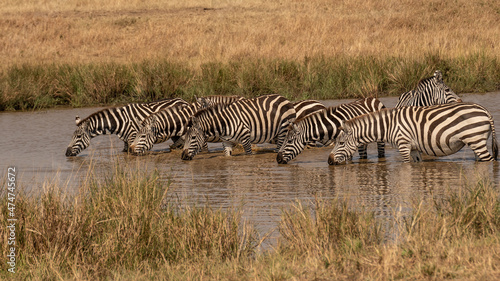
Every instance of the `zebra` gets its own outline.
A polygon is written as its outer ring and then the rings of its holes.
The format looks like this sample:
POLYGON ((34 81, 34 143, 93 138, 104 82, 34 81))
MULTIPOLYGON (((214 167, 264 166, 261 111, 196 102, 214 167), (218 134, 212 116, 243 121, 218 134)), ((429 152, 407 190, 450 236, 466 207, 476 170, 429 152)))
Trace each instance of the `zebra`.
MULTIPOLYGON (((238 100, 244 99, 238 96, 215 96, 209 96, 197 98, 195 103, 186 106, 178 107, 171 107, 152 114, 141 122, 139 131, 136 137, 130 146, 131 152, 138 155, 144 154, 148 150, 152 148, 154 144, 165 142, 170 138, 179 138, 170 148, 183 146, 185 130, 185 126, 190 117, 200 110, 208 107, 228 105, 238 100)), ((220 139, 214 137, 207 140, 209 142, 220 142, 220 139)), ((206 143, 203 146, 203 150, 208 150, 206 143)))
POLYGON ((223 140, 225 156, 231 156, 234 143, 240 143, 242 144, 246 154, 252 154, 251 144, 269 142, 278 135, 277 146, 279 149, 283 141, 288 124, 295 120, 295 110, 293 104, 282 96, 273 94, 262 96, 256 98, 237 101, 227 106, 218 106, 199 111, 190 120, 187 125, 188 129, 181 158, 184 160, 191 160, 200 150, 207 137, 218 137, 223 140))
POLYGON ((421 80, 418 84, 415 90, 410 91, 402 94, 399 98, 397 105, 395 107, 397 108, 405 106, 428 106, 441 104, 445 104, 455 102, 463 102, 460 98, 444 83, 442 73, 438 70, 434 71, 434 76, 421 80))
POLYGON ((214 95, 210 95, 212 96, 198 97, 196 98, 198 105, 199 103, 200 108, 204 108, 211 107, 218 105, 230 104, 236 101, 244 99, 244 97, 234 95, 232 96, 214 95))
POLYGON ((292 103, 295 109, 296 113, 296 118, 297 120, 325 109, 326 107, 320 102, 316 100, 302 100, 300 101, 294 102, 292 103))
MULTIPOLYGON (((277 154, 276 161, 280 164, 286 164, 302 152, 307 143, 314 141, 320 142, 324 145, 328 145, 335 140, 338 134, 341 122, 363 114, 380 110, 386 107, 377 98, 365 98, 346 104, 342 104, 338 106, 326 108, 316 113, 297 120, 290 125, 283 145, 277 154)), ((385 144, 382 142, 378 142, 378 155, 380 158, 384 157, 385 151, 385 144)), ((360 158, 365 159, 367 158, 366 148, 367 144, 359 147, 360 158)))
POLYGON ((464 145, 468 145, 474 152, 478 161, 491 161, 496 160, 498 153, 498 147, 493 119, 490 113, 481 105, 470 103, 452 103, 425 107, 407 107, 388 109, 354 118, 344 123, 338 137, 337 142, 328 159, 330 165, 337 164, 345 162, 360 144, 376 141, 385 141, 397 146, 404 162, 410 162, 414 150, 433 156, 444 156, 453 154, 460 150, 464 145), (487 143, 490 133, 492 134, 492 155, 488 152, 487 143))
POLYGON ((173 98, 160 100, 149 103, 131 103, 121 107, 115 107, 104 109, 94 113, 82 120, 77 115, 76 120, 77 128, 74 133, 71 141, 66 150, 66 156, 75 156, 88 147, 91 139, 99 135, 108 133, 117 135, 120 139, 124 141, 124 152, 128 151, 129 145, 133 140, 138 129, 138 123, 151 114, 165 108, 180 105, 189 104, 181 98, 173 98))

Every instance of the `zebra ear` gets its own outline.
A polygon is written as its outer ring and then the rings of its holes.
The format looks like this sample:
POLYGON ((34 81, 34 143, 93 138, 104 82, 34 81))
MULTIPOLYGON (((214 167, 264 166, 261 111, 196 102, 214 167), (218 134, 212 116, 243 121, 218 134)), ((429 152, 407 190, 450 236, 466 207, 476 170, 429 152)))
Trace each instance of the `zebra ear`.
POLYGON ((443 77, 441 72, 439 71, 441 70, 436 70, 434 74, 434 76, 438 82, 443 82, 443 77))
POLYGON ((75 122, 78 127, 78 123, 79 124, 81 120, 79 116, 77 115, 75 119, 75 122))

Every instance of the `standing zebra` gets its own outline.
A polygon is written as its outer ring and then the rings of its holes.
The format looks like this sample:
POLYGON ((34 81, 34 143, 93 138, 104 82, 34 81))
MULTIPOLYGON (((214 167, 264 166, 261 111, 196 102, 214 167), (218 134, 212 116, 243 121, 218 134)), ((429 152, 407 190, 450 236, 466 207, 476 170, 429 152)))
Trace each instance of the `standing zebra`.
POLYGON ((425 107, 407 107, 383 110, 378 112, 368 114, 346 121, 343 125, 335 146, 327 159, 330 165, 346 162, 360 144, 369 143, 375 141, 384 141, 398 147, 404 162, 410 162, 412 151, 419 151, 428 155, 439 156, 450 155, 460 150, 464 145, 468 145, 474 152, 478 161, 492 161, 497 159, 498 149, 493 119, 490 113, 482 106, 470 103, 454 103, 425 107), (488 152, 487 143, 490 133, 492 134, 492 150, 493 156, 488 152))
POLYGON ((282 96, 276 95, 267 95, 251 99, 240 100, 227 106, 218 106, 199 111, 189 120, 184 149, 182 155, 182 160, 191 160, 200 150, 207 137, 218 137, 223 140, 225 155, 229 156, 232 152, 233 143, 242 143, 246 154, 252 154, 251 144, 268 142, 278 135, 278 150, 282 143, 288 124, 295 119, 295 110, 292 103, 282 96))
POLYGON ((418 84, 416 89, 402 94, 399 98, 396 108, 407 106, 428 106, 432 105, 445 104, 455 102, 463 102, 460 98, 444 83, 442 73, 438 70, 434 71, 434 76, 421 80, 418 84))
MULTIPOLYGON (((375 98, 364 98, 348 104, 344 104, 334 107, 327 108, 314 114, 305 117, 301 119, 297 119, 294 123, 290 125, 283 145, 279 151, 276 159, 278 163, 285 164, 296 157, 300 153, 302 152, 307 143, 315 141, 327 145, 336 139, 341 122, 366 113, 378 111, 386 107, 377 99, 375 98)), ((378 142, 378 157, 384 157, 385 144, 382 142, 378 142)), ((359 147, 360 158, 367 158, 366 148, 366 144, 359 147)))
POLYGON ((94 113, 82 120, 77 116, 76 121, 77 128, 74 133, 71 141, 66 151, 66 156, 76 156, 90 145, 90 139, 102 134, 116 134, 120 139, 124 141, 124 151, 128 151, 128 146, 134 138, 138 130, 138 123, 151 114, 165 108, 180 105, 184 105, 189 104, 182 99, 176 97, 172 99, 165 99, 148 103, 132 103, 122 107, 107 108, 94 113))

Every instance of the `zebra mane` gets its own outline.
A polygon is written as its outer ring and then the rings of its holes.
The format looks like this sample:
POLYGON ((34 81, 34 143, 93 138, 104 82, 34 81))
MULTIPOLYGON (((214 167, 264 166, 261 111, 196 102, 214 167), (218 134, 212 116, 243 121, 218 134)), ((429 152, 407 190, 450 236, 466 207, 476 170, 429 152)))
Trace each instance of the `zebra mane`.
POLYGON ((418 81, 416 88, 415 86, 415 90, 419 89, 420 86, 433 79, 436 79, 437 80, 436 76, 434 75, 426 78, 421 79, 419 82, 418 81))

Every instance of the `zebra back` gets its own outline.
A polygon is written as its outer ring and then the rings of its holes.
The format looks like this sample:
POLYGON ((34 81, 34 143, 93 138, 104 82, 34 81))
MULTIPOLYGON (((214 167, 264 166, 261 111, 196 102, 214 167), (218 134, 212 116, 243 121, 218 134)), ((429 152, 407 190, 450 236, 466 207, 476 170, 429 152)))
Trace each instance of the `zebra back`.
POLYGON ((455 102, 461 102, 461 99, 444 83, 442 74, 439 70, 435 70, 434 76, 421 80, 418 84, 415 90, 410 91, 402 94, 399 98, 396 108, 407 106, 428 106, 441 104, 445 104, 455 102))
POLYGON ((303 101, 298 101, 293 103, 296 113, 296 118, 297 120, 305 117, 309 115, 320 111, 325 109, 326 107, 320 102, 316 100, 301 100, 303 101))
POLYGON ((221 105, 227 105, 240 100, 244 99, 243 97, 234 95, 232 96, 214 95, 210 95, 212 96, 199 97, 198 96, 197 101, 201 108, 214 107, 212 106, 221 105))

